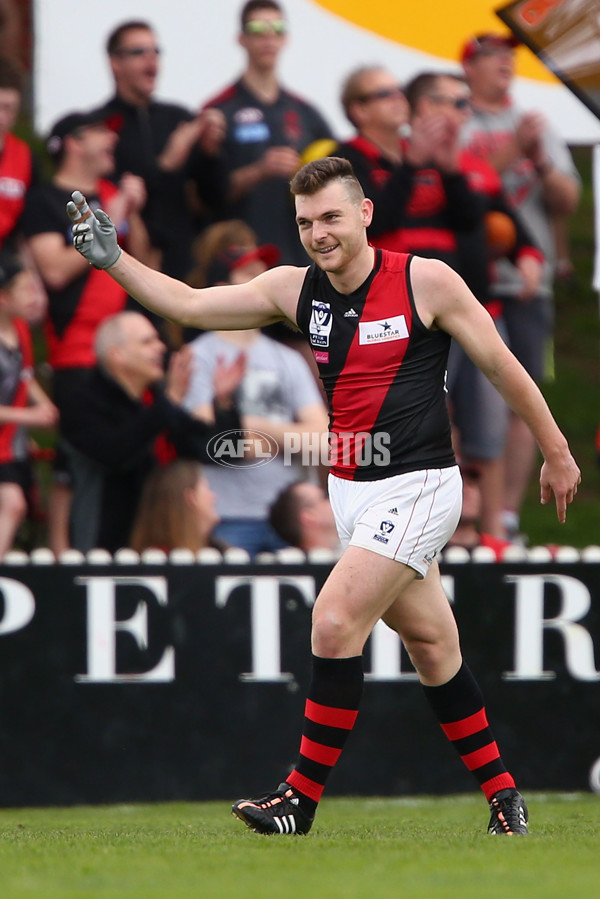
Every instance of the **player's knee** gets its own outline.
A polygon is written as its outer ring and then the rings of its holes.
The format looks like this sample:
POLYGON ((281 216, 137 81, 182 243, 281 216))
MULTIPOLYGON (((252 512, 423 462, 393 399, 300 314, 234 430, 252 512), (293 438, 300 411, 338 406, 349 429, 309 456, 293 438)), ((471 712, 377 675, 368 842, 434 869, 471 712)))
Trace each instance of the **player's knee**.
POLYGON ((357 651, 354 647, 360 640, 355 623, 347 616, 327 610, 314 615, 312 626, 312 645, 314 654, 326 658, 332 658, 349 653, 353 654, 357 651))
POLYGON ((451 660, 460 656, 459 642, 445 635, 441 635, 433 640, 425 640, 417 639, 405 641, 407 650, 414 666, 420 676, 428 682, 434 681, 447 670, 449 663, 454 664, 451 660))

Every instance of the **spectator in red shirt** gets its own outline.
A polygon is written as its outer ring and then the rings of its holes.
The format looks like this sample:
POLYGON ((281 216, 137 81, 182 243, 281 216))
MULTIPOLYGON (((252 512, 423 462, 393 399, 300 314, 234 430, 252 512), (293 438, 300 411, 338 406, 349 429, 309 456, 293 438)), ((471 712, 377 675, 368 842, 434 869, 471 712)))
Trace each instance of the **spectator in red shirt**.
MULTIPOLYGON (((139 214, 145 200, 145 189, 141 179, 133 175, 123 176, 118 187, 107 179, 114 169, 114 148, 117 137, 102 122, 87 114, 74 112, 54 123, 47 141, 47 148, 56 168, 52 181, 35 186, 28 195, 22 223, 32 257, 37 266, 48 295, 48 313, 44 325, 49 363, 52 369, 53 398, 60 410, 77 382, 95 365, 94 341, 97 328, 104 319, 124 309, 128 301, 127 293, 104 273, 88 265, 73 247, 64 220, 64 205, 74 185, 83 180, 88 184, 94 208, 108 208, 133 255, 147 260, 148 237, 139 214)), ((49 544, 56 554, 68 547, 67 524, 71 492, 68 468, 59 444, 49 504, 49 544)))

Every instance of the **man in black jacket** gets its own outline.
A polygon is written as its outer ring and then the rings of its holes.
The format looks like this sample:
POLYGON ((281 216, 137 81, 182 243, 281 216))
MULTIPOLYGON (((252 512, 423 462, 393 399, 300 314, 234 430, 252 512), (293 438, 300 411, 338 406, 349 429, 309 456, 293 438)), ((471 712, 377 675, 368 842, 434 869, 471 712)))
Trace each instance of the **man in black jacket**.
POLYGON ((98 546, 113 552, 127 543, 143 482, 160 457, 166 453, 207 461, 207 443, 216 433, 240 428, 239 416, 231 398, 243 373, 241 361, 218 370, 218 392, 215 398, 215 423, 211 426, 187 413, 180 404, 187 388, 190 372, 190 357, 186 348, 173 356, 164 382, 163 360, 166 348, 153 325, 143 314, 124 311, 108 319, 98 329, 96 340, 97 366, 91 370, 88 380, 74 384, 61 418, 61 430, 73 472, 74 492, 70 518, 71 546, 84 551, 98 546))
POLYGON ((115 180, 127 172, 141 176, 145 181, 148 199, 143 215, 153 246, 160 252, 153 266, 172 276, 185 279, 191 268, 190 249, 192 240, 202 224, 202 217, 220 205, 225 195, 226 181, 219 157, 220 146, 225 133, 223 115, 215 110, 201 112, 195 116, 182 106, 155 100, 154 93, 159 70, 160 50, 156 34, 145 21, 131 20, 118 25, 107 39, 107 51, 116 92, 104 105, 94 111, 94 116, 106 122, 119 138, 115 152, 115 180), (196 203, 193 210, 186 195, 186 182, 195 185, 196 203))

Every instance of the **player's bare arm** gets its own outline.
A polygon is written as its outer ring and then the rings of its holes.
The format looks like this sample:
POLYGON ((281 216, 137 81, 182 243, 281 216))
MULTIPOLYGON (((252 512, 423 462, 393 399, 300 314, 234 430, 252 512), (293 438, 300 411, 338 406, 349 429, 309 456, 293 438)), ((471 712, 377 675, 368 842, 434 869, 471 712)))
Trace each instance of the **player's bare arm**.
POLYGON ((167 319, 189 327, 197 327, 206 330, 229 330, 261 327, 287 318, 294 326, 298 297, 306 272, 305 268, 282 266, 265 272, 247 284, 196 289, 149 268, 125 252, 118 246, 115 228, 109 217, 101 209, 93 214, 81 192, 75 191, 66 211, 73 223, 73 242, 75 247, 93 265, 104 270, 132 296, 145 307, 167 319))
POLYGON ((419 316, 427 327, 441 329, 452 335, 499 391, 507 403, 528 425, 536 439, 544 457, 540 480, 542 504, 548 502, 552 492, 555 496, 558 518, 563 523, 566 518, 566 507, 573 499, 580 481, 580 472, 571 454, 566 440, 555 421, 540 390, 500 337, 490 316, 473 295, 459 275, 442 262, 415 258, 411 262, 411 279, 419 316))

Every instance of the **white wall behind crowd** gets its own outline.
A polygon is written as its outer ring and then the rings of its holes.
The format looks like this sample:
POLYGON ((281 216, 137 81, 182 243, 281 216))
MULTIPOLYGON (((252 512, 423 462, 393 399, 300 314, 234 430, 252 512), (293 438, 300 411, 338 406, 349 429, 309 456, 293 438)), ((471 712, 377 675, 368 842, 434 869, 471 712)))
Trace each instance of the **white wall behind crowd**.
MULTIPOLYGON (((106 37, 117 24, 132 18, 147 20, 156 28, 163 52, 159 97, 194 109, 240 74, 244 58, 236 42, 242 0, 117 0, 105 0, 97 4, 77 3, 72 0, 34 0, 35 45, 34 116, 36 130, 44 135, 53 121, 71 110, 90 108, 109 96, 112 89, 105 52, 106 37)), ((361 64, 380 63, 396 73, 401 83, 423 69, 457 69, 460 46, 470 35, 490 30, 506 32, 488 0, 463 0, 459 11, 445 0, 430 0, 422 29, 419 23, 426 10, 406 0, 373 0, 368 4, 354 0, 280 0, 290 22, 290 41, 282 61, 281 78, 287 88, 316 103, 341 139, 350 133, 339 103, 340 84, 348 72, 361 64), (406 32, 406 44, 398 42, 406 32), (430 7, 439 6, 439 16, 430 7)), ((522 108, 542 110, 569 143, 586 144, 600 141, 600 121, 564 87, 549 76, 527 48, 519 48, 519 71, 534 72, 533 77, 519 77, 514 94, 522 108)))

